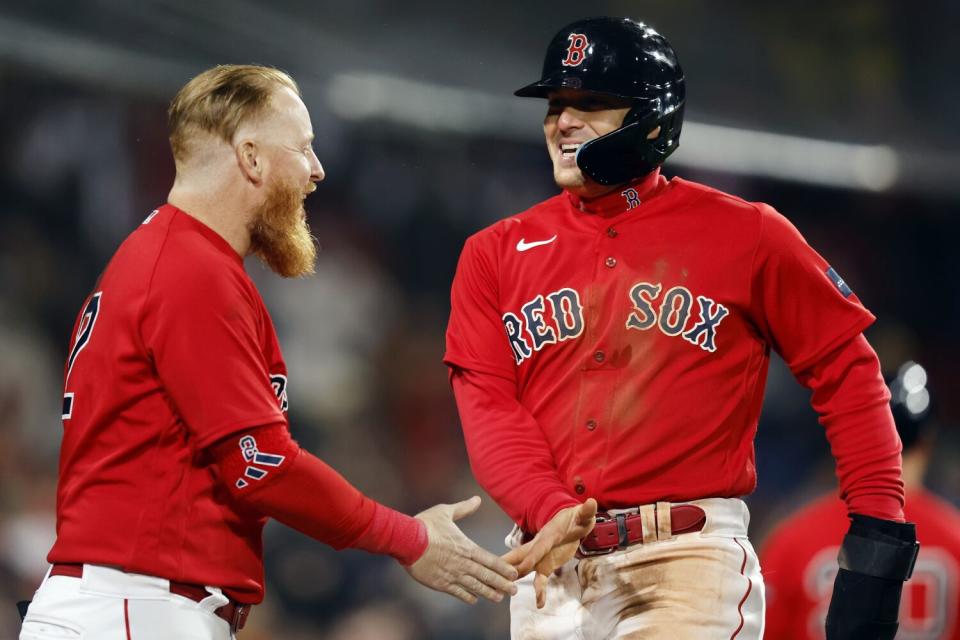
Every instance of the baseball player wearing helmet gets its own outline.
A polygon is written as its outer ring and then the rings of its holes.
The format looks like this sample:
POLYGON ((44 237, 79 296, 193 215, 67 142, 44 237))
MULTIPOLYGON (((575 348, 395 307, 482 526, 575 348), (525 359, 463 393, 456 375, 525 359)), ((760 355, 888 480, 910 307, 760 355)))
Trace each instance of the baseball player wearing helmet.
MULTIPOLYGON (((900 367, 890 384, 892 408, 898 432, 903 443, 903 462, 906 497, 905 516, 915 523, 923 541, 911 579, 905 586, 900 607, 900 629, 896 637, 905 640, 960 640, 960 511, 923 487, 923 478, 935 447, 936 427, 926 370, 919 363, 908 361, 900 367)), ((844 505, 835 495, 826 495, 814 501, 783 521, 767 539, 760 552, 768 590, 767 635, 778 640, 823 640, 825 619, 837 569, 836 557, 848 522, 844 505)))
POLYGON ((515 568, 473 544, 453 522, 478 508, 479 498, 431 508, 412 518, 376 503, 291 439, 288 427, 287 372, 269 313, 244 267, 243 256, 254 253, 283 277, 311 274, 316 254, 302 202, 325 174, 314 152, 311 120, 293 79, 278 70, 255 66, 220 66, 201 73, 180 90, 170 106, 171 143, 178 173, 167 203, 151 213, 123 243, 106 268, 78 317, 66 369, 57 508, 57 539, 47 558, 53 564, 26 612, 20 638, 228 639, 243 625, 251 606, 263 598, 262 531, 268 518, 274 518, 336 548, 356 548, 394 556, 417 581, 470 603, 483 596, 495 601, 514 591, 515 568))
POLYGON ((543 128, 559 194, 468 238, 453 283, 446 355, 472 467, 479 482, 517 524, 508 558, 525 575, 511 604, 513 639, 756 639, 763 634, 764 590, 756 555, 747 537, 749 514, 741 497, 755 489, 754 445, 771 349, 779 353, 811 395, 835 455, 841 494, 854 520, 846 540, 828 622, 828 639, 893 638, 900 589, 916 550, 913 525, 903 524, 900 449, 877 359, 861 332, 875 320, 851 289, 785 218, 766 204, 750 202, 686 180, 661 177, 658 166, 677 148, 685 102, 685 79, 673 48, 651 27, 628 19, 592 18, 562 28, 548 46, 541 79, 515 93, 549 100, 543 128))

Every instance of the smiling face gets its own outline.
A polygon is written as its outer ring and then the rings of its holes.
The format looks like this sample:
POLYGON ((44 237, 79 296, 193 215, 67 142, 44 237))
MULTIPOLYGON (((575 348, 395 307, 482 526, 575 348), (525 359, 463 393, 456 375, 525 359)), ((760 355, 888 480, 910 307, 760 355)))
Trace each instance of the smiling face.
POLYGON ((576 152, 580 145, 620 128, 631 106, 630 101, 616 97, 569 89, 560 89, 549 94, 549 108, 543 124, 546 145, 553 164, 555 182, 558 186, 584 198, 596 197, 613 189, 615 187, 600 185, 582 174, 576 163, 576 152))
POLYGON ((324 179, 324 171, 312 148, 313 132, 309 114, 301 99, 292 91, 284 87, 278 89, 271 99, 272 110, 258 124, 256 136, 264 148, 267 170, 264 174, 264 199, 255 212, 250 224, 251 251, 260 257, 272 270, 285 277, 295 277, 313 273, 316 256, 316 247, 307 222, 303 200, 317 188, 315 183, 324 179))

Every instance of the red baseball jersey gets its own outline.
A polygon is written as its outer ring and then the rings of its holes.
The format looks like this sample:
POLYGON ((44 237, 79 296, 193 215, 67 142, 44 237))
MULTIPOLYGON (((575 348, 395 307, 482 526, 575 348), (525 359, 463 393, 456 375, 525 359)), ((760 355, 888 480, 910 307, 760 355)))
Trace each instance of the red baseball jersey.
POLYGON ((219 234, 171 205, 156 210, 120 245, 79 315, 65 371, 64 422, 57 507, 57 540, 48 557, 49 562, 96 563, 185 582, 218 586, 240 602, 260 602, 263 592, 261 531, 267 519, 236 506, 215 477, 203 449, 226 436, 253 427, 286 422, 286 371, 272 322, 257 289, 244 270, 242 259, 219 234))
MULTIPOLYGON (((760 553, 767 593, 767 635, 778 640, 823 640, 825 619, 838 566, 837 558, 840 545, 849 525, 846 505, 834 496, 825 496, 785 520, 766 541, 760 553)), ((905 515, 907 520, 916 523, 920 550, 912 579, 905 584, 901 602, 899 638, 905 640, 960 640, 960 625, 957 620, 960 601, 958 582, 960 575, 960 511, 926 491, 907 493, 905 515)))
MULTIPOLYGON (((768 206, 748 202, 678 177, 668 181, 656 172, 642 180, 586 203, 566 191, 520 214, 506 218, 470 237, 463 248, 452 290, 445 362, 451 367, 472 370, 514 381, 519 402, 541 427, 543 453, 532 449, 526 455, 551 457, 562 486, 572 496, 595 497, 603 508, 625 507, 661 500, 675 501, 748 495, 756 484, 753 441, 760 412, 771 348, 779 352, 794 371, 802 370, 864 330, 874 319, 847 285, 785 218, 768 206)), ((535 499, 550 493, 515 477, 516 491, 535 499)))

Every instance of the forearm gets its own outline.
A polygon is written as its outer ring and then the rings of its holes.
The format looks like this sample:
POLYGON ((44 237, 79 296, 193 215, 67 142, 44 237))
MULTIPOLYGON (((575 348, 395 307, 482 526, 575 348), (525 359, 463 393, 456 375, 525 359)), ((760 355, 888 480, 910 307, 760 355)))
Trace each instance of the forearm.
POLYGON ((264 515, 275 519, 337 549, 350 547, 393 556, 404 564, 413 564, 427 547, 427 535, 423 523, 380 504, 364 495, 333 469, 308 452, 302 449, 291 439, 285 425, 274 425, 224 439, 210 448, 218 476, 238 502, 264 515), (261 464, 252 451, 274 456, 261 464), (255 469, 253 477, 247 471, 251 468, 255 469))
POLYGON ((813 391, 811 404, 819 414, 835 459, 841 494, 850 512, 888 520, 903 521, 904 490, 901 475, 900 442, 889 406, 889 392, 883 381, 877 356, 861 334, 797 376, 799 381, 813 391))
POLYGON ((455 368, 451 380, 462 423, 472 470, 478 482, 513 520, 526 531, 536 532, 561 509, 581 503, 563 486, 547 441, 535 419, 516 399, 514 385, 509 381, 490 375, 455 368))

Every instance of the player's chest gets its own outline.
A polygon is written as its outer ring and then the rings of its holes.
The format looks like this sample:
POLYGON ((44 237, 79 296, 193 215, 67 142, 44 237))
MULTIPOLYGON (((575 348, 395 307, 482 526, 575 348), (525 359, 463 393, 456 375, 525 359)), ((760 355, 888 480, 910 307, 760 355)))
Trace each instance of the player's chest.
POLYGON ((716 352, 725 334, 741 334, 742 314, 749 296, 750 251, 739 250, 737 243, 718 243, 701 230, 691 234, 678 230, 659 231, 611 226, 594 233, 555 233, 542 238, 525 238, 506 250, 499 275, 500 313, 517 362, 577 345, 587 348, 599 341, 615 341, 620 343, 660 341, 665 348, 694 349, 704 355, 716 352))

